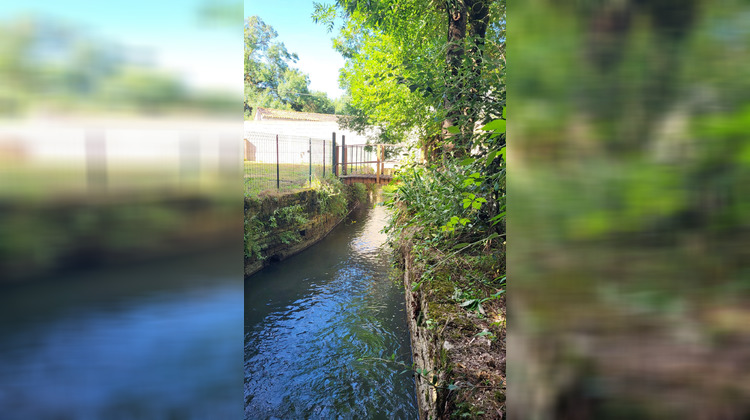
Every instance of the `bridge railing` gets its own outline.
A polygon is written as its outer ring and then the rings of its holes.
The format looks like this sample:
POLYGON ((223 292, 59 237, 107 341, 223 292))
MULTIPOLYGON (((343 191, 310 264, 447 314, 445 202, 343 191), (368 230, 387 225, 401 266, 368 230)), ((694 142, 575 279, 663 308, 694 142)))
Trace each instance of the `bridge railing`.
POLYGON ((365 176, 374 176, 379 183, 381 178, 389 179, 402 157, 404 146, 396 144, 367 144, 347 145, 342 135, 342 145, 336 145, 334 138, 333 157, 333 164, 334 172, 338 177, 365 176))

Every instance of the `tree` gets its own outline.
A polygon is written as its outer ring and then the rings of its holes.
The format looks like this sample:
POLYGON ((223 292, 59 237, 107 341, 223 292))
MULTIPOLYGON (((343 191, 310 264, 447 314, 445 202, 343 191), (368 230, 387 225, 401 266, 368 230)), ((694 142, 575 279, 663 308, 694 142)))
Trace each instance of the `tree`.
POLYGON ((136 59, 130 50, 109 40, 93 37, 75 24, 48 20, 33 16, 28 16, 0 24, 0 87, 0 112, 21 113, 42 105, 46 110, 70 110, 77 109, 118 110, 158 112, 184 105, 188 95, 185 87, 177 76, 136 59))
POLYGON ((269 102, 283 102, 278 89, 291 63, 295 63, 298 58, 296 54, 289 53, 283 43, 273 41, 278 35, 276 31, 255 15, 246 19, 244 27, 244 75, 246 87, 246 102, 258 102, 258 105, 269 105, 269 102))
POLYGON ((299 69, 291 67, 298 59, 297 55, 288 51, 283 43, 274 40, 279 34, 256 15, 245 19, 245 100, 248 108, 264 107, 308 112, 329 113, 334 113, 336 108, 324 92, 310 92, 309 87, 310 81, 308 76, 299 69))
POLYGON ((310 112, 328 114, 332 114, 336 113, 336 108, 334 102, 330 100, 325 92, 317 91, 313 91, 307 96, 303 111, 310 112))
POLYGON ((504 106, 504 1, 480 0, 467 1, 461 0, 443 3, 424 0, 381 0, 377 1, 339 0, 332 6, 316 5, 315 19, 331 26, 338 12, 347 18, 333 45, 349 60, 341 75, 342 83, 348 90, 354 106, 363 114, 359 119, 380 127, 381 137, 399 141, 410 134, 418 136, 429 155, 434 159, 443 154, 463 155, 471 149, 475 121, 485 122, 499 117, 504 106), (459 126, 458 135, 451 137, 443 129, 449 126, 459 126))

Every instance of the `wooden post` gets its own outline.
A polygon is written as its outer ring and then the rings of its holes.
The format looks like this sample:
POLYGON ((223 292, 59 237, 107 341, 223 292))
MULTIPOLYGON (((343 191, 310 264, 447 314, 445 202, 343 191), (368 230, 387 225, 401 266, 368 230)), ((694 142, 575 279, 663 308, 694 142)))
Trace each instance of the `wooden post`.
POLYGON ((380 174, 381 176, 380 169, 380 151, 382 147, 381 145, 377 145, 376 154, 376 180, 377 184, 380 184, 380 174))
POLYGON ((346 136, 342 135, 342 165, 343 169, 342 173, 345 177, 347 174, 347 157, 348 159, 345 138, 345 137, 346 136))
POLYGON ((380 164, 379 162, 380 167, 380 171, 384 176, 384 172, 385 148, 384 146, 381 146, 380 151, 380 164))

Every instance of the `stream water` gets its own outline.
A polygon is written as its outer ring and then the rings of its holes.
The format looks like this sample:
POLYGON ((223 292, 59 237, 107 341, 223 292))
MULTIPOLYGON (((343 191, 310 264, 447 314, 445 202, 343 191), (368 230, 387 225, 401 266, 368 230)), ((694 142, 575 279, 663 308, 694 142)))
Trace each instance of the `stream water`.
POLYGON ((120 268, 90 271, 84 274, 57 276, 29 284, 5 285, 0 289, 0 419, 215 419, 229 419, 242 417, 240 394, 242 358, 240 343, 243 312, 240 254, 235 246, 216 253, 120 268))
POLYGON ((414 382, 409 373, 404 373, 404 366, 390 361, 394 355, 396 361, 411 361, 411 353, 402 287, 390 278, 390 265, 385 244, 386 236, 380 232, 386 221, 386 213, 382 205, 353 214, 330 233, 324 240, 300 254, 268 267, 245 281, 245 419, 264 419, 318 418, 323 419, 411 419, 418 418, 414 382))

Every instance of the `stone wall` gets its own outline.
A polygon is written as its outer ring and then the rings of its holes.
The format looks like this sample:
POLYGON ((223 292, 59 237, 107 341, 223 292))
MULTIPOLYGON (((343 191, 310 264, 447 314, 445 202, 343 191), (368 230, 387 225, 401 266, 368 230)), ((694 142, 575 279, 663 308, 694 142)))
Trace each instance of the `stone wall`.
MULTIPOLYGON (((254 228, 263 230, 263 234, 255 242, 248 245, 255 248, 255 252, 249 252, 253 255, 245 255, 245 278, 253 274, 273 262, 280 261, 300 252, 314 244, 326 236, 346 215, 338 215, 327 212, 323 209, 317 192, 312 189, 279 196, 271 196, 260 199, 245 198, 245 205, 244 209, 246 224, 248 230, 248 221, 255 217, 257 221, 262 221, 260 225, 256 224, 254 228), (298 220, 285 220, 279 217, 275 218, 275 227, 267 221, 274 215, 285 209, 292 209, 295 215, 298 220), (304 223, 299 222, 301 218, 305 219, 304 223)), ((349 202, 349 211, 359 203, 349 202)))
POLYGON ((456 298, 456 268, 445 264, 439 268, 437 264, 426 262, 423 257, 430 250, 420 249, 421 261, 415 262, 414 242, 423 242, 418 239, 421 234, 419 227, 405 227, 399 241, 400 266, 403 270, 408 323, 412 347, 412 359, 416 372, 416 384, 420 419, 472 418, 495 419, 504 419, 505 387, 505 326, 498 320, 505 319, 504 302, 500 299, 485 301, 481 313, 465 309, 456 298), (430 275, 423 274, 429 266, 430 275))
POLYGON ((403 266, 407 317, 410 335, 414 368, 430 372, 425 375, 416 375, 416 385, 420 419, 436 419, 444 417, 445 405, 445 396, 443 391, 438 389, 430 384, 434 375, 438 375, 438 380, 443 380, 444 371, 442 368, 440 348, 438 344, 438 335, 432 330, 424 328, 423 322, 431 305, 421 287, 413 291, 413 284, 421 280, 421 274, 415 270, 411 253, 411 243, 402 243, 400 254, 403 266))

